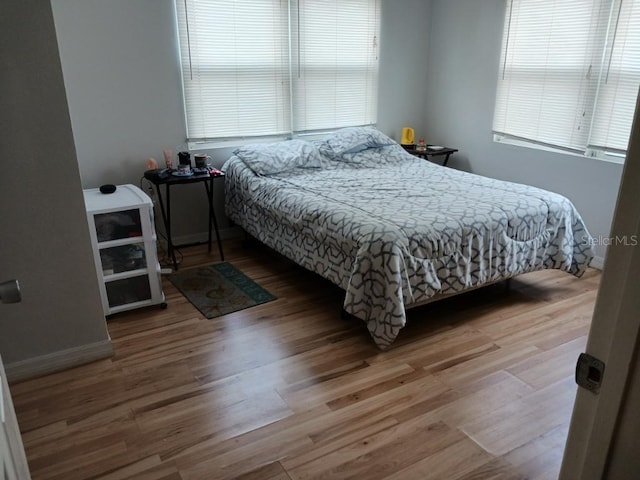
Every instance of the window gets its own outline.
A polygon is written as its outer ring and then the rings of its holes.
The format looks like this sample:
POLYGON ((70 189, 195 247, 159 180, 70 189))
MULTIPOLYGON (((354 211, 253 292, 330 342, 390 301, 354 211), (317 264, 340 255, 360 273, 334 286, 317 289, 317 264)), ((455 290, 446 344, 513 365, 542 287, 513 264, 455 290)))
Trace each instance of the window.
POLYGON ((497 139, 520 140, 530 143, 562 149, 592 156, 617 155, 622 158, 626 152, 640 81, 640 0, 510 0, 507 5, 493 129, 497 139))
POLYGON ((334 129, 339 127, 374 124, 376 120, 378 61, 379 6, 377 0, 195 0, 176 0, 188 137, 189 142, 201 142, 288 135, 334 129))

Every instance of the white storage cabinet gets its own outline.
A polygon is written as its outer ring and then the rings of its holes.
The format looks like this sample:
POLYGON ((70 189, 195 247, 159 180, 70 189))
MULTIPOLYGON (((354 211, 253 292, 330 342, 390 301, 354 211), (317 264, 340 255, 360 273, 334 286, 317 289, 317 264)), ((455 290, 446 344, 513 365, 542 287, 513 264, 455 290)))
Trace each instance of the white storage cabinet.
POLYGON ((153 218, 153 202, 142 190, 133 185, 119 185, 114 193, 104 194, 97 189, 83 190, 96 268, 98 274, 104 312, 107 315, 145 306, 156 305, 166 308, 165 298, 161 288, 161 276, 156 247, 156 236, 153 218))

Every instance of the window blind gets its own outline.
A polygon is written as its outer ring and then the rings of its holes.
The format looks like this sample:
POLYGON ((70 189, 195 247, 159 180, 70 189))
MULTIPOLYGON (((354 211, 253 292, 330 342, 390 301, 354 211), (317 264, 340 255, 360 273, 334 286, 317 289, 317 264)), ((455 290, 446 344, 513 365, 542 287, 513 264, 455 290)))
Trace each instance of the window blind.
POLYGON ((176 0, 188 140, 193 141, 254 136, 286 134, 290 133, 288 15, 279 0, 250 1, 246 0, 176 0))
POLYGON ((199 141, 289 135, 295 132, 304 132, 375 123, 377 102, 379 6, 377 0, 264 0, 257 2, 250 0, 176 0, 188 141, 199 141))
POLYGON ((640 82, 640 1, 623 0, 613 4, 611 23, 613 32, 610 36, 605 52, 589 143, 590 148, 604 150, 625 151, 628 143, 640 82))
POLYGON ((320 130, 348 126, 372 124, 376 122, 377 102, 378 52, 377 48, 379 7, 378 2, 367 0, 352 0, 347 2, 338 0, 298 0, 292 2, 292 43, 293 47, 292 74, 293 130, 297 132, 320 130))
POLYGON ((595 146, 604 150, 625 150, 632 120, 639 85, 637 76, 640 59, 636 45, 640 24, 637 9, 640 1, 626 0, 512 0, 507 3, 500 68, 493 125, 495 134, 582 153, 595 146))

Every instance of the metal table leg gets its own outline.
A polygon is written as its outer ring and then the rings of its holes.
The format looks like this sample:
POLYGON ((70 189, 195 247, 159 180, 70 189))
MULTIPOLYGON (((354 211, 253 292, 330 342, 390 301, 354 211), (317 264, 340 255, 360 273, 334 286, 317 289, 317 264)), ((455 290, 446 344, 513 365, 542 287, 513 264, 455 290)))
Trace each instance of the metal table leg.
POLYGON ((168 183, 165 184, 167 200, 166 209, 163 198, 160 184, 155 184, 161 209, 162 217, 167 237, 167 251, 170 258, 172 259, 174 270, 178 270, 177 262, 173 245, 171 233, 170 194, 170 187, 168 183))
POLYGON ((214 177, 210 177, 210 182, 205 182, 205 187, 207 188, 207 192, 209 203, 209 221, 210 219, 209 228, 209 239, 211 234, 211 219, 213 222, 214 227, 220 255, 222 261, 224 261, 224 256, 222 244, 220 237, 219 232, 215 210, 213 206, 213 185, 214 177))

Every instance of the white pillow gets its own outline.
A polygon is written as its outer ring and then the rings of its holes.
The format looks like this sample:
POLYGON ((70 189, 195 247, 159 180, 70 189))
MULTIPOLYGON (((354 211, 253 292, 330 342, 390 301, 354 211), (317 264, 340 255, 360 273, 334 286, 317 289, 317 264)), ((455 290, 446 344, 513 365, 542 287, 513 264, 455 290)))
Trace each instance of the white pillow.
POLYGON ((321 158, 317 147, 313 144, 303 140, 295 139, 286 141, 271 143, 247 145, 236 149, 233 153, 258 175, 266 175, 275 174, 298 168, 321 168, 321 158))
POLYGON ((376 129, 371 127, 349 127, 337 131, 323 140, 323 145, 320 149, 336 159, 340 159, 341 156, 345 154, 357 153, 370 148, 376 148, 396 144, 396 142, 376 129))

